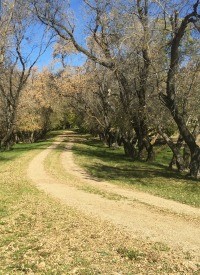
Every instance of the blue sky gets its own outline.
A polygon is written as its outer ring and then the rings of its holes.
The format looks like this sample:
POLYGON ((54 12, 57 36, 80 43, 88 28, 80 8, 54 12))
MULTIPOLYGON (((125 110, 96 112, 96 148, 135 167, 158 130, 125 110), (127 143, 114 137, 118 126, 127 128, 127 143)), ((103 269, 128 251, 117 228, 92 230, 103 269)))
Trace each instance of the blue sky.
MULTIPOLYGON (((78 26, 75 33, 76 37, 79 42, 79 43, 83 44, 85 43, 84 38, 84 20, 82 8, 83 0, 71 0, 70 3, 71 3, 71 7, 75 14, 77 26, 78 26)), ((47 49, 47 50, 40 59, 37 64, 37 65, 40 70, 44 67, 48 67, 51 63, 53 59, 52 57, 53 49, 53 45, 47 49)), ((78 66, 83 64, 86 58, 82 55, 80 54, 76 54, 78 55, 74 55, 67 57, 67 62, 69 65, 78 66)), ((190 0, 186 1, 186 4, 182 10, 182 14, 188 13, 188 10, 192 11, 191 10, 191 6, 197 1, 195 0, 190 0)), ((167 3, 170 4, 177 5, 178 7, 178 4, 183 3, 182 0, 171 0, 167 3)), ((154 12, 158 13, 159 11, 156 7, 155 11, 153 7, 154 12)), ((58 69, 58 66, 54 67, 58 69)))
MULTIPOLYGON (((82 12, 81 8, 83 1, 81 0, 71 0, 71 7, 75 13, 76 19, 79 26, 78 30, 77 28, 76 36, 78 37, 79 41, 81 40, 83 36, 82 37, 83 28, 80 27, 83 26, 82 12)), ((53 60, 52 56, 53 50, 53 45, 51 45, 41 57, 37 63, 37 67, 41 70, 42 68, 47 67, 51 64, 53 60)), ((67 60, 67 62, 69 65, 78 66, 84 63, 85 59, 82 54, 76 54, 78 55, 73 55, 68 57, 67 60)))

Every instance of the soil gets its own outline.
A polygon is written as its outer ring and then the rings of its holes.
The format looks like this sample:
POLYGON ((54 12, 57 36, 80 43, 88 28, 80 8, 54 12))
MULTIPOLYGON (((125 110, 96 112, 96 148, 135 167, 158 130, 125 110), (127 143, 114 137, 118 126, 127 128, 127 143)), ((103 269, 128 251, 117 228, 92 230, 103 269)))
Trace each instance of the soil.
POLYGON ((138 239, 158 242, 162 242, 171 247, 189 252, 200 256, 200 209, 195 208, 173 201, 154 196, 146 193, 135 191, 126 187, 119 187, 108 182, 103 182, 90 176, 74 162, 73 153, 71 149, 76 136, 70 139, 70 134, 66 133, 65 135, 61 135, 51 146, 40 153, 30 162, 28 170, 28 176, 38 188, 44 191, 50 195, 59 199, 63 203, 91 217, 97 217, 101 219, 112 223, 117 227, 130 233, 138 239), (50 152, 56 148, 67 136, 69 141, 67 144, 66 149, 62 152, 60 161, 67 174, 72 176, 63 183, 45 170, 44 163, 50 152), (109 199, 99 194, 83 191, 86 186, 92 187, 107 193, 119 195, 119 199, 109 199))

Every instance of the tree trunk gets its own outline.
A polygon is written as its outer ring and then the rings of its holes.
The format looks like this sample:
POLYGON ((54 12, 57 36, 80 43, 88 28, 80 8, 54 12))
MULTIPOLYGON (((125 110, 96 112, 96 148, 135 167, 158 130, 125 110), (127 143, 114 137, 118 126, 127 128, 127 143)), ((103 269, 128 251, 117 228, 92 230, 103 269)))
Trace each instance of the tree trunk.
POLYGON ((190 169, 190 175, 192 178, 199 179, 200 177, 200 149, 198 146, 191 156, 190 169))
MULTIPOLYGON (((146 112, 146 102, 145 95, 147 87, 147 77, 148 73, 149 61, 145 63, 143 70, 141 74, 141 79, 140 88, 138 92, 137 93, 139 105, 139 108, 137 116, 130 115, 134 113, 130 109, 130 99, 132 94, 132 90, 129 86, 128 82, 124 75, 118 70, 114 71, 119 84, 120 90, 120 96, 123 106, 124 112, 126 112, 126 114, 129 109, 129 114, 132 118, 133 122, 133 127, 137 135, 138 141, 139 153, 138 155, 141 160, 142 156, 142 153, 145 148, 147 152, 147 161, 151 161, 154 160, 155 156, 153 151, 153 147, 150 142, 150 140, 148 134, 148 130, 146 112)), ((144 55, 147 59, 147 55, 145 51, 144 55)))
POLYGON ((176 165, 176 157, 174 153, 173 154, 172 158, 169 164, 169 169, 172 170, 173 170, 173 166, 176 165))
POLYGON ((14 143, 13 139, 12 141, 12 134, 14 133, 9 131, 4 137, 1 141, 1 149, 4 150, 10 150, 14 143))
POLYGON ((1 141, 1 149, 6 150, 10 150, 10 149, 14 143, 14 140, 12 140, 13 138, 13 134, 14 128, 12 124, 11 127, 8 129, 3 138, 1 141))
POLYGON ((172 151, 173 153, 173 155, 176 160, 176 164, 179 171, 183 171, 185 169, 184 164, 183 156, 182 155, 180 151, 180 149, 177 145, 173 143, 171 139, 169 138, 167 134, 163 132, 161 128, 159 126, 158 131, 159 133, 164 139, 172 151))
POLYGON ((122 138, 122 140, 124 148, 125 155, 133 159, 134 160, 136 160, 138 155, 137 150, 135 149, 133 141, 127 140, 129 139, 122 138))
POLYGON ((189 169, 191 160, 191 155, 189 147, 188 148, 187 144, 184 144, 183 153, 184 165, 186 169, 189 169))
POLYGON ((175 105, 174 110, 174 112, 173 113, 175 122, 176 122, 180 132, 184 139, 184 140, 189 148, 190 150, 191 155, 190 172, 191 177, 197 178, 199 171, 200 162, 199 153, 200 147, 196 144, 195 139, 191 132, 189 130, 185 122, 183 117, 179 114, 178 110, 175 105))
POLYGON ((146 150, 147 154, 146 161, 151 161, 155 160, 155 154, 153 148, 153 146, 150 141, 148 134, 148 129, 146 125, 146 117, 141 117, 140 119, 139 117, 139 122, 137 127, 134 127, 134 129, 136 133, 138 141, 138 155, 139 159, 143 159, 143 155, 144 149, 146 150))
MULTIPOLYGON (((179 171, 180 167, 180 166, 178 162, 177 161, 177 157, 175 153, 174 152, 171 160, 171 161, 169 165, 169 169, 172 169, 174 164, 175 165, 176 165, 179 171)), ((184 141, 181 135, 179 135, 176 145, 173 145, 177 147, 177 152, 178 150, 180 155, 181 154, 180 151, 183 144, 183 140, 184 141)), ((183 157, 184 165, 185 168, 185 161, 183 157)))
POLYGON ((198 177, 200 161, 199 152, 200 148, 196 143, 193 134, 190 132, 186 122, 185 121, 184 117, 178 108, 178 104, 176 100, 176 76, 178 69, 180 54, 179 48, 181 44, 181 41, 185 34, 185 32, 188 26, 192 21, 191 20, 194 16, 198 16, 197 11, 198 13, 199 0, 197 0, 195 5, 193 5, 193 12, 190 13, 183 18, 179 27, 177 27, 179 23, 176 17, 174 18, 175 20, 176 29, 174 29, 174 36, 171 42, 170 63, 167 78, 167 86, 166 91, 167 95, 161 94, 161 96, 166 106, 169 110, 174 120, 178 127, 179 131, 190 150, 191 154, 190 173, 191 177, 197 178, 198 177))

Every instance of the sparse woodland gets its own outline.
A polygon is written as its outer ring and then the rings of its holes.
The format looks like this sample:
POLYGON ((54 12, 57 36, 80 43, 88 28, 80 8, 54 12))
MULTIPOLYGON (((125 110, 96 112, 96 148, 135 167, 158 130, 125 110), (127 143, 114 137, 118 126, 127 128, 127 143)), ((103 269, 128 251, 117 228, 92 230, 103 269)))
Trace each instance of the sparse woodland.
POLYGON ((187 171, 188 175, 193 178, 200 178, 200 150, 198 140, 200 121, 200 1, 170 0, 116 0, 83 0, 83 18, 77 19, 68 1, 58 0, 27 0, 2 0, 1 5, 0 32, 0 142, 1 150, 9 150, 16 142, 33 142, 44 137, 48 131, 56 129, 65 129, 69 127, 77 127, 81 130, 97 136, 108 146, 113 148, 123 146, 125 154, 134 160, 153 161, 155 157, 155 146, 160 142, 166 143, 174 154, 169 167, 176 166, 177 172, 187 171), (41 70, 37 68, 37 62, 49 46, 54 47, 54 57, 60 65, 59 69, 45 68, 41 70), (68 56, 81 54, 86 57, 84 65, 74 66, 67 62, 68 56), (35 24, 40 31, 41 36, 34 41, 35 24), (80 28, 84 30, 81 38, 76 33, 80 28))

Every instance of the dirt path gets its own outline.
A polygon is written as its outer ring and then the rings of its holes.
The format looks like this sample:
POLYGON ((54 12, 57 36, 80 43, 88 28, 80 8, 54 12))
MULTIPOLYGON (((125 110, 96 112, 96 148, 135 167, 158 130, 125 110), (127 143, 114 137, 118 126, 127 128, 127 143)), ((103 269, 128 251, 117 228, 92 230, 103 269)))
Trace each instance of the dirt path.
POLYGON ((195 208, 140 192, 136 192, 125 188, 121 188, 106 182, 102 182, 92 179, 80 168, 74 163, 71 149, 72 143, 67 143, 67 149, 62 153, 61 158, 62 164, 68 174, 73 175, 74 181, 78 182, 79 187, 87 185, 100 188, 102 190, 124 196, 125 198, 117 200, 110 200, 99 195, 86 192, 75 186, 71 181, 64 184, 47 173, 44 168, 44 161, 48 155, 65 137, 60 136, 54 144, 36 156, 31 162, 28 169, 28 175, 37 186, 37 187, 51 195, 58 198, 64 203, 86 214, 99 217, 103 219, 111 222, 117 226, 126 230, 138 238, 146 239, 159 242, 163 242, 172 247, 181 248, 186 251, 194 252, 196 254, 200 253, 200 225, 199 221, 200 215, 200 210, 195 208))

